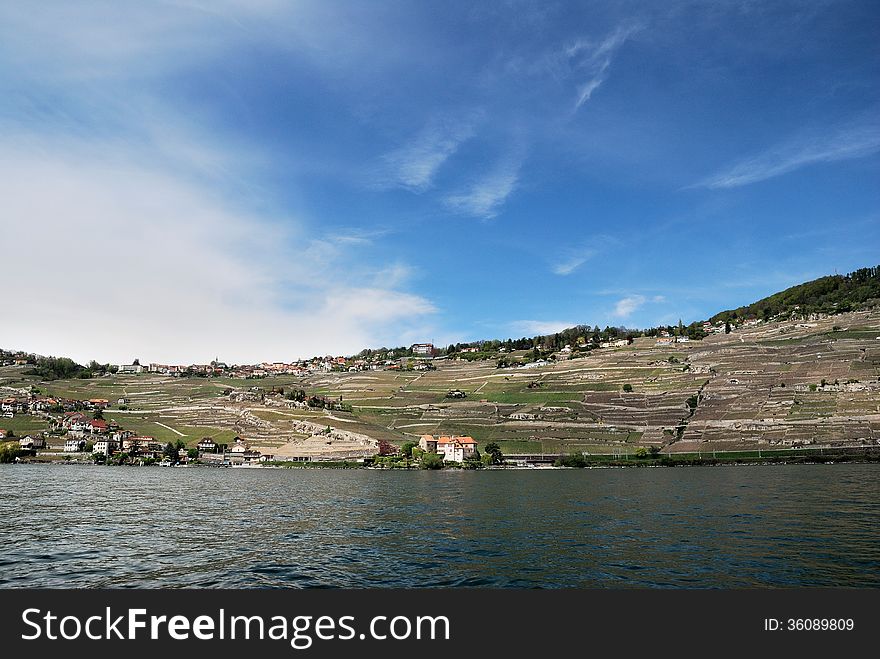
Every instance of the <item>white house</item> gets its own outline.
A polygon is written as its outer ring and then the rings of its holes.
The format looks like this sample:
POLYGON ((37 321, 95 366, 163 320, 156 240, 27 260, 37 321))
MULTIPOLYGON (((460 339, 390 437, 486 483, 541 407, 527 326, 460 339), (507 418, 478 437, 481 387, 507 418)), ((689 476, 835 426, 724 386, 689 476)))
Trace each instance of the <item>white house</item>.
POLYGON ((86 441, 78 438, 74 438, 72 439, 66 439, 64 446, 64 452, 69 453, 82 451, 85 445, 86 441))
POLYGON ((473 456, 476 451, 476 441, 470 436, 454 437, 440 437, 437 441, 437 450, 438 454, 442 454, 445 460, 449 461, 462 462, 467 458, 473 456))
POLYGON ((473 456, 476 452, 476 442, 472 437, 466 436, 443 436, 436 439, 431 435, 424 435, 420 437, 419 446, 424 452, 433 452, 443 456, 444 460, 450 461, 461 462, 467 458, 473 456))
POLYGON ((434 354, 434 345, 430 343, 425 343, 423 344, 413 344, 411 347, 412 355, 420 357, 432 357, 434 354))
POLYGON ((19 439, 19 444, 22 449, 30 449, 45 448, 46 444, 44 437, 38 437, 26 436, 26 437, 19 439))
POLYGON ((93 452, 96 453, 102 453, 106 456, 112 455, 118 448, 118 443, 112 439, 107 438, 105 439, 100 439, 94 443, 93 452))

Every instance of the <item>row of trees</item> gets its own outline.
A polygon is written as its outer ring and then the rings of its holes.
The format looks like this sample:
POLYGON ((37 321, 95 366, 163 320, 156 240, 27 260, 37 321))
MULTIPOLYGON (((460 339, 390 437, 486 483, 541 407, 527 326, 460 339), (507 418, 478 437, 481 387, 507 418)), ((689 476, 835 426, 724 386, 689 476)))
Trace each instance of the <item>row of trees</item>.
POLYGON ((859 310, 880 303, 880 266, 857 269, 849 274, 827 276, 792 287, 748 305, 718 313, 709 320, 713 322, 724 321, 735 321, 747 318, 760 318, 766 321, 776 316, 805 315, 816 313, 833 314, 859 310))
POLYGON ((26 373, 39 376, 42 380, 50 380, 80 378, 84 379, 116 372, 117 368, 108 364, 100 364, 93 360, 84 367, 68 357, 51 357, 34 356, 32 363, 34 367, 26 373))

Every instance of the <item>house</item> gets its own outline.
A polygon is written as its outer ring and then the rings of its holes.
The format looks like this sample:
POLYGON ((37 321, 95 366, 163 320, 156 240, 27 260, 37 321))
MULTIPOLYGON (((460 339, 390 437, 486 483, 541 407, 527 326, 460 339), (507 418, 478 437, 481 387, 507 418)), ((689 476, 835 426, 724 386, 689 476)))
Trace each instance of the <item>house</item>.
POLYGON ((123 451, 134 453, 140 453, 141 449, 146 448, 149 444, 154 442, 154 437, 136 436, 129 436, 121 438, 121 447, 123 451))
POLYGON ((463 347, 457 352, 464 353, 476 353, 480 351, 481 350, 477 347, 463 347))
POLYGON ((47 411, 56 407, 59 403, 58 399, 46 397, 36 397, 31 403, 31 411, 47 411))
POLYGON ((427 452, 437 452, 437 440, 431 435, 422 435, 419 441, 419 447, 422 451, 427 452))
POLYGON ((143 373, 145 369, 142 365, 138 364, 132 364, 130 365, 118 365, 117 370, 118 374, 138 374, 143 373))
POLYGON ((100 439, 94 443, 93 452, 96 453, 101 453, 106 456, 110 456, 118 450, 119 444, 115 440, 108 438, 100 439))
POLYGON ((46 443, 44 437, 37 437, 27 436, 20 439, 19 444, 22 449, 41 449, 46 447, 46 443))
POLYGON ((476 451, 476 442, 472 437, 466 436, 459 437, 453 436, 451 437, 440 437, 437 441, 437 453, 443 455, 444 460, 458 462, 462 462, 466 459, 474 455, 476 451))
POLYGON ((84 402, 85 406, 90 409, 103 409, 109 407, 109 400, 105 399, 90 399, 84 402))
POLYGON ((432 435, 423 435, 420 439, 419 444, 419 448, 426 452, 431 452, 439 454, 443 456, 444 460, 457 462, 461 462, 472 456, 476 453, 476 442, 472 437, 466 436, 443 436, 436 440, 432 435))
POLYGON ((73 411, 64 413, 61 423, 64 428, 70 428, 73 424, 77 423, 86 419, 86 415, 80 412, 73 411))
POLYGON ((678 336, 676 339, 677 343, 682 343, 689 342, 690 340, 688 336, 684 335, 682 336, 678 336))
POLYGON ((85 440, 78 438, 74 438, 65 440, 64 449, 65 453, 79 452, 83 450, 86 444, 85 440))
POLYGON ((107 433, 109 428, 108 423, 101 419, 93 419, 88 421, 85 425, 85 430, 92 433, 99 434, 107 433))
POLYGON ((664 345, 670 345, 675 343, 675 337, 667 336, 662 336, 657 339, 656 344, 657 346, 664 345))
POLYGON ((413 344, 411 347, 412 354, 416 357, 433 357, 435 352, 434 345, 431 343, 423 343, 421 344, 413 344))
POLYGON ((28 408, 28 404, 26 402, 12 398, 7 398, 0 401, 0 411, 7 413, 19 413, 26 412, 28 408))
POLYGON ((74 430, 81 430, 83 429, 82 425, 89 419, 84 413, 73 411, 75 412, 66 412, 62 419, 62 426, 67 429, 74 430))
POLYGON ((0 429, 0 439, 4 439, 7 437, 8 431, 5 429, 0 429))
POLYGON ((197 447, 200 453, 204 452, 209 453, 215 453, 218 447, 217 443, 210 437, 205 437, 198 442, 197 447))
POLYGON ((236 437, 233 444, 229 451, 231 454, 243 455, 251 450, 249 446, 241 437, 236 437))

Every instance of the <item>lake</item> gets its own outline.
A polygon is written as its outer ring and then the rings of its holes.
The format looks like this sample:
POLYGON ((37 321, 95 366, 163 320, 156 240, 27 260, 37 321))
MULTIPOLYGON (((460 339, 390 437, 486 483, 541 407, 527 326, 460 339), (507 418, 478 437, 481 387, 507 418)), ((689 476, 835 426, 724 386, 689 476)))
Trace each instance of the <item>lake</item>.
POLYGON ((418 471, 97 467, 99 466, 0 465, 0 509, 6 527, 0 538, 0 587, 541 587, 682 587, 715 588, 812 586, 880 587, 880 464, 795 465, 565 470, 418 471))

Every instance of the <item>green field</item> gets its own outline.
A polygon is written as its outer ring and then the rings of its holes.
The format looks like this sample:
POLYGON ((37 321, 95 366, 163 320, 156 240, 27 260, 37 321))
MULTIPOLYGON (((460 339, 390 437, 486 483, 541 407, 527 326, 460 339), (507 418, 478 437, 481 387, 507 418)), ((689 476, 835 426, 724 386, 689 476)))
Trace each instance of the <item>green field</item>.
POLYGON ((15 436, 21 437, 30 433, 36 433, 49 430, 50 426, 49 422, 41 417, 36 417, 26 414, 16 414, 14 418, 0 418, 0 429, 14 432, 15 436))

